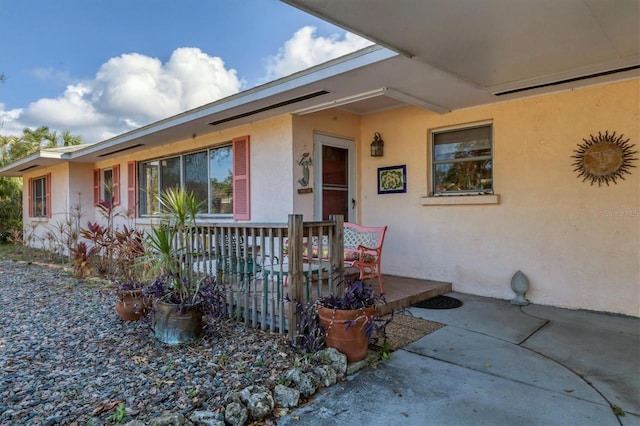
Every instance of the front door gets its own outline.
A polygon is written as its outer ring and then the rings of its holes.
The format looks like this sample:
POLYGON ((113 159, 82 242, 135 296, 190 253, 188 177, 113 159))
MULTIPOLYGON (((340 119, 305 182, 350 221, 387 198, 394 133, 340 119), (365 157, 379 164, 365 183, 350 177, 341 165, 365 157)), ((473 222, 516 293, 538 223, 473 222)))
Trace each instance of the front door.
POLYGON ((328 220, 330 215, 342 214, 345 221, 353 222, 355 218, 355 210, 356 204, 354 188, 355 184, 354 161, 354 141, 315 133, 314 140, 314 152, 315 162, 314 166, 315 178, 315 220, 328 220))

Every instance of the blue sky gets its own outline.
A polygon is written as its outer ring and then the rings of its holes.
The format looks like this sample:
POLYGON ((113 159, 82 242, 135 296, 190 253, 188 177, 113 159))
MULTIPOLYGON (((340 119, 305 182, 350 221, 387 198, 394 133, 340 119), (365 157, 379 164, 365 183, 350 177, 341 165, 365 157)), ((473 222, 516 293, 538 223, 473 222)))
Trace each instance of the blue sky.
POLYGON ((368 42, 276 0, 0 0, 0 70, 7 80, 0 85, 0 135, 21 134, 23 128, 44 125, 57 131, 67 130, 82 136, 85 142, 95 142, 289 74, 364 47, 368 42))

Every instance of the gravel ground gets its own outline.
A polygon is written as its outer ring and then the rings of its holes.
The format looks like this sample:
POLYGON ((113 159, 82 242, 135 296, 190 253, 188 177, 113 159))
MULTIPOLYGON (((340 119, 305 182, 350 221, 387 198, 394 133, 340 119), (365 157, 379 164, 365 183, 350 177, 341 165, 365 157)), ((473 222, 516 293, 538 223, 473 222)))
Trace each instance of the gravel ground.
MULTIPOLYGON (((205 326, 205 337, 196 343, 177 347, 165 345, 153 338, 149 321, 121 322, 115 311, 115 294, 113 289, 97 281, 78 282, 64 268, 0 260, 0 305, 3 309, 0 319, 0 425, 97 425, 110 424, 117 405, 122 402, 127 413, 123 422, 134 419, 144 421, 168 412, 186 414, 200 410, 220 412, 226 394, 256 384, 273 388, 285 372, 305 361, 289 347, 284 337, 247 328, 226 320, 209 320, 205 326)), ((397 314, 388 330, 390 346, 394 350, 438 328, 439 324, 397 314)))
POLYGON ((122 323, 115 311, 115 295, 113 290, 95 282, 79 283, 62 269, 0 260, 0 304, 3 310, 0 320, 0 425, 108 424, 116 402, 122 401, 128 414, 127 420, 136 419, 144 421, 166 412, 187 414, 195 410, 218 411, 227 392, 255 384, 273 387, 284 372, 299 362, 283 338, 244 327, 225 320, 217 320, 206 324, 206 337, 191 345, 175 347, 165 345, 154 339, 148 321, 122 323))

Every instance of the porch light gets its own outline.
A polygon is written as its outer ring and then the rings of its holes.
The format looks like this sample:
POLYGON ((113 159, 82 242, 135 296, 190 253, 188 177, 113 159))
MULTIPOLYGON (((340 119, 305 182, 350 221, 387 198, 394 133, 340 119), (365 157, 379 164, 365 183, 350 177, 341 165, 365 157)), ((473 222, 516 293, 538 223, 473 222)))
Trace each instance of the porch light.
POLYGON ((374 157, 379 157, 383 156, 383 150, 384 142, 381 137, 380 133, 376 132, 375 131, 374 138, 374 139, 370 145, 371 152, 371 156, 374 157))

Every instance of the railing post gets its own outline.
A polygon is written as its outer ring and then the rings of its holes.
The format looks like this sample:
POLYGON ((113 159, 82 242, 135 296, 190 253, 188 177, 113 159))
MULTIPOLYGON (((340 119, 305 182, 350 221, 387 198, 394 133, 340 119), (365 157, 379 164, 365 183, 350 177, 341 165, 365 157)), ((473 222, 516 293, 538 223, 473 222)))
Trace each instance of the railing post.
POLYGON ((299 321, 299 315, 296 314, 296 303, 304 303, 303 288, 304 284, 303 265, 303 215, 289 215, 288 222, 288 234, 289 242, 288 255, 289 259, 288 270, 288 280, 290 295, 288 318, 289 322, 289 331, 288 329, 289 340, 293 342, 295 338, 297 326, 299 321))
POLYGON ((332 215, 328 218, 335 223, 332 245, 330 264, 331 269, 336 272, 333 275, 334 279, 330 281, 329 289, 331 294, 337 294, 336 279, 337 278, 338 283, 342 283, 342 287, 340 289, 340 294, 345 290, 344 275, 344 215, 332 215))

